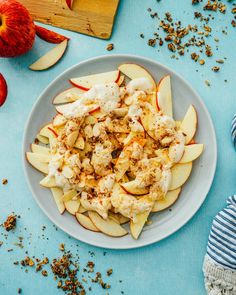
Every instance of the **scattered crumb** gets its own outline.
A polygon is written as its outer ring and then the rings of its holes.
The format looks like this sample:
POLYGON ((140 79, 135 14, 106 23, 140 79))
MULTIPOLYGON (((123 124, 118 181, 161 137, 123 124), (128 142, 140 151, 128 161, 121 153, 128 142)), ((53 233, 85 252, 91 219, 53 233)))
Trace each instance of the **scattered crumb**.
POLYGON ((8 181, 7 179, 2 179, 2 184, 5 185, 9 182, 8 181))
POLYGON ((106 51, 110 51, 114 49, 114 45, 115 44, 111 43, 109 44, 108 44, 106 49, 108 50, 106 51))
POLYGON ((3 224, 4 227, 6 231, 10 231, 15 228, 16 224, 16 216, 14 215, 9 215, 6 220, 3 224))

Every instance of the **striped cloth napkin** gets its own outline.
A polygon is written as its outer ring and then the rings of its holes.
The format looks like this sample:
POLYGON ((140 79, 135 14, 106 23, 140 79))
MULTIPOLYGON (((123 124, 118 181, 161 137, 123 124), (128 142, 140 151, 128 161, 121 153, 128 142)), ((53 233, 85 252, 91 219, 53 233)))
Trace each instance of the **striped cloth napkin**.
MULTIPOLYGON (((236 194, 227 198, 227 206, 216 215, 214 219, 208 241, 207 250, 204 261, 203 268, 205 279, 205 285, 208 295, 236 295, 236 194)), ((236 149, 236 115, 235 115, 232 122, 231 131, 231 135, 233 143, 236 149)))

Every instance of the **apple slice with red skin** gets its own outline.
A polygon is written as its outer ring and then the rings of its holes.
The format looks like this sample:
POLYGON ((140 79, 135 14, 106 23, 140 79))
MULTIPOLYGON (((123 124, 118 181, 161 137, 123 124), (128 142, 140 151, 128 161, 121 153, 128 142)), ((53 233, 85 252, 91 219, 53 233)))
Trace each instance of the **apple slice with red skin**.
POLYGON ((3 75, 1 73, 0 75, 0 106, 2 106, 5 102, 7 97, 8 91, 8 89, 6 81, 3 75))
POLYGON ((66 0, 67 6, 68 6, 70 10, 72 10, 73 2, 73 0, 66 0))
POLYGON ((76 213, 75 215, 77 220, 81 226, 88 230, 96 232, 100 232, 100 231, 94 224, 89 217, 85 215, 80 213, 76 213))
POLYGON ((71 84, 81 89, 86 91, 90 89, 93 85, 100 84, 105 84, 113 82, 117 83, 119 81, 120 77, 120 71, 118 70, 115 71, 107 72, 91 75, 85 76, 83 77, 73 78, 69 80, 71 84))
POLYGON ((173 113, 172 100, 171 88, 170 75, 167 75, 161 79, 157 86, 157 101, 156 99, 157 105, 157 109, 162 111, 163 114, 167 116, 173 117, 173 113))
POLYGON ((68 41, 69 40, 65 40, 59 44, 45 54, 41 57, 35 62, 29 66, 30 69, 36 71, 46 70, 54 65, 61 59, 65 52, 67 47, 68 41))
POLYGON ((181 191, 181 187, 178 188, 174 190, 166 192, 168 193, 161 199, 155 202, 151 212, 158 212, 164 210, 168 208, 175 203, 179 196, 181 191))
POLYGON ((91 220, 93 223, 100 231, 109 236, 118 237, 124 236, 124 235, 128 234, 128 232, 116 222, 108 217, 106 220, 101 217, 98 213, 92 211, 88 211, 88 215, 91 220))
POLYGON ((156 83, 153 77, 152 76, 146 69, 139 65, 130 63, 126 63, 128 64, 123 64, 118 67, 119 70, 124 74, 131 79, 142 78, 148 78, 151 82, 153 86, 153 91, 156 91, 156 83))
POLYGON ((70 200, 65 202, 64 203, 65 207, 67 211, 68 212, 72 215, 75 215, 77 213, 80 206, 80 201, 78 200, 70 200))
POLYGON ((35 24, 36 34, 37 36, 43 40, 50 43, 58 44, 65 40, 69 40, 69 38, 62 35, 53 31, 47 29, 43 27, 36 25, 35 24))
POLYGON ((71 87, 57 94, 54 98, 52 103, 55 105, 57 104, 61 104, 73 102, 79 99, 85 92, 85 91, 79 88, 75 87, 71 87))

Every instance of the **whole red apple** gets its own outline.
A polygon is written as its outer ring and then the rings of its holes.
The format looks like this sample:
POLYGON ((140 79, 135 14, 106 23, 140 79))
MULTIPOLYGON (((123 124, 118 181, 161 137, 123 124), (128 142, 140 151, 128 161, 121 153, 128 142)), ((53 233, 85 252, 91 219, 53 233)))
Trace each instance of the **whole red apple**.
POLYGON ((18 2, 14 0, 0 0, 0 57, 15 57, 23 54, 30 50, 34 42, 35 36, 35 26, 33 22, 32 18, 28 11, 23 5, 18 2))

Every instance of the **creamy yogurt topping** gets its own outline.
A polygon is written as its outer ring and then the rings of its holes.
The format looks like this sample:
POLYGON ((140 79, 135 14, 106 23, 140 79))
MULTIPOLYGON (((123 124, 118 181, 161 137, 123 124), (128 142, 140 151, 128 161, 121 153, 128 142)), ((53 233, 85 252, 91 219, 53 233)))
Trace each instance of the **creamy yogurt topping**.
POLYGON ((94 140, 92 148, 89 150, 92 155, 80 159, 80 155, 71 155, 69 151, 65 150, 59 145, 56 152, 49 164, 49 176, 55 176, 56 185, 66 191, 73 188, 80 190, 86 188, 86 177, 88 176, 95 181, 93 189, 96 196, 91 197, 91 192, 84 191, 81 195, 81 204, 88 210, 95 210, 105 219, 108 215, 108 211, 113 206, 117 212, 135 220, 137 214, 150 210, 154 202, 165 195, 170 185, 171 179, 171 174, 170 167, 179 161, 184 153, 185 139, 183 133, 176 130, 176 124, 173 118, 157 113, 156 109, 149 103, 147 102, 148 94, 152 92, 153 86, 150 80, 146 78, 138 78, 129 82, 127 86, 122 89, 115 83, 101 84, 94 85, 91 89, 84 93, 79 99, 72 103, 62 106, 62 114, 67 120, 64 131, 66 137, 76 130, 81 133, 80 127, 82 127, 85 140, 94 140), (151 118, 148 126, 152 132, 153 140, 157 142, 159 151, 151 157, 157 157, 149 159, 141 143, 137 141, 132 142, 126 149, 129 155, 129 159, 132 163, 129 171, 137 183, 137 187, 144 188, 149 186, 150 192, 150 199, 138 198, 128 194, 124 194, 110 195, 116 182, 116 176, 111 164, 113 160, 112 153, 117 147, 109 137, 113 132, 112 128, 118 127, 127 124, 128 131, 127 135, 132 136, 133 133, 137 134, 142 132, 141 138, 144 133, 144 128, 141 122, 141 118, 144 113, 145 108, 149 110, 151 118), (77 121, 85 122, 82 120, 73 120, 76 119, 82 119, 89 115, 90 112, 99 109, 102 114, 107 115, 105 119, 92 124, 78 125, 77 121), (120 110, 121 103, 123 108, 129 108, 125 115, 114 119, 114 110, 120 110), (84 178, 82 179, 82 173, 84 173, 84 178))
POLYGON ((110 83, 106 84, 98 84, 94 85, 91 89, 84 93, 80 99, 63 107, 63 114, 66 118, 77 117, 81 118, 87 115, 92 110, 96 109, 96 106, 100 108, 105 114, 108 114, 119 106, 120 96, 119 86, 115 83, 110 83))

